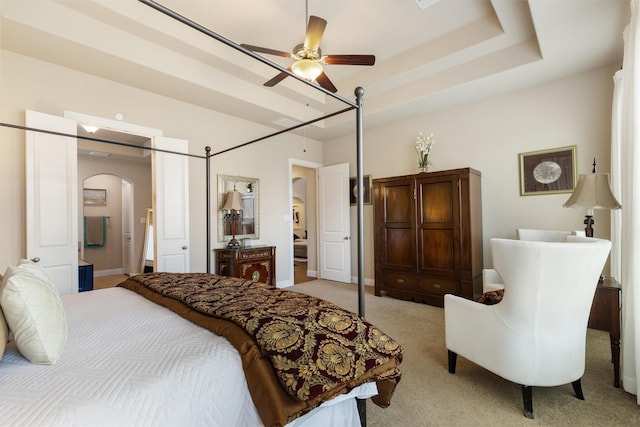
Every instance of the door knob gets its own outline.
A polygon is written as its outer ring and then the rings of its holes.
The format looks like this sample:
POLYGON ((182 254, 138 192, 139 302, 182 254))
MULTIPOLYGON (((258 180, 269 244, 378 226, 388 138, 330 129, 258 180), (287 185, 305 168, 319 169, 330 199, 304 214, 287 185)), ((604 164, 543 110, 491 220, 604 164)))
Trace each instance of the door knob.
POLYGON ((32 257, 31 260, 32 262, 37 263, 41 260, 40 259, 39 257, 32 257))
POLYGON ((182 246, 183 251, 184 250, 188 249, 188 246, 184 245, 186 246, 182 246))
POLYGON ((345 235, 344 240, 350 240, 350 236, 346 236, 345 235))

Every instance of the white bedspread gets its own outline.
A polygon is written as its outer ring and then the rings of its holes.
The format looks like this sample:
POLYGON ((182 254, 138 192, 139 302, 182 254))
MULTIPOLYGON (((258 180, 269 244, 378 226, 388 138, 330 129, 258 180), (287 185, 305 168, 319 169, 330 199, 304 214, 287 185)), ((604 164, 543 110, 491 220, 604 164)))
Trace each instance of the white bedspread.
POLYGON ((69 327, 68 343, 62 358, 55 366, 32 365, 13 348, 6 352, 0 364, 0 425, 88 426, 93 425, 144 426, 186 426, 191 425, 226 426, 251 426, 262 425, 249 395, 237 352, 228 342, 125 289, 116 288, 65 296, 64 301, 69 327))
MULTIPOLYGON (((67 346, 60 361, 52 366, 31 364, 10 345, 0 363, 0 425, 29 426, 261 426, 261 421, 249 394, 242 370, 240 356, 227 340, 201 328, 132 292, 121 288, 115 288, 63 296, 69 329, 67 346)), ((334 406, 337 413, 321 415, 332 408, 321 408, 298 420, 298 425, 332 425, 325 423, 333 417, 342 417, 339 425, 358 425, 353 398, 334 406), (340 406, 346 406, 347 411, 338 410, 340 406)), ((364 397, 375 394, 375 384, 369 384, 364 397)))

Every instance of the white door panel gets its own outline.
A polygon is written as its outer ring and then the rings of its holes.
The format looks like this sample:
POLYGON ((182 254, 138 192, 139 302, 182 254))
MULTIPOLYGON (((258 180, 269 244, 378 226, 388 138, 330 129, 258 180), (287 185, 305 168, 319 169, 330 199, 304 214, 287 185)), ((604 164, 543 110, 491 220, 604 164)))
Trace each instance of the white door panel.
POLYGON ((318 169, 319 175, 318 184, 319 222, 320 268, 320 278, 349 283, 351 279, 351 256, 349 204, 349 166, 347 162, 318 169))
MULTIPOLYGON (((26 131, 26 224, 27 228, 26 237, 27 258, 35 262, 47 271, 61 294, 78 293, 78 240, 77 217, 78 213, 77 176, 77 140, 73 138, 33 131, 26 131)), ((25 123, 27 127, 49 130, 72 135, 76 134, 76 121, 27 110, 25 123)))
MULTIPOLYGON (((154 259, 154 271, 184 273, 190 270, 189 243, 189 180, 188 157, 175 154, 154 151, 152 165, 154 181, 154 206, 153 210, 156 239, 154 259)), ((184 153, 188 152, 188 141, 164 137, 154 137, 154 147, 184 153)))

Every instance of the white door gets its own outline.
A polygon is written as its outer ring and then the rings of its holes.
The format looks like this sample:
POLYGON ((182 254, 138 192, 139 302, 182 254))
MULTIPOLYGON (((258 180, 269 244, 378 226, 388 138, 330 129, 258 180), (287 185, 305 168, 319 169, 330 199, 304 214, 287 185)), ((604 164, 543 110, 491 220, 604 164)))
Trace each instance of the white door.
POLYGON ((320 266, 319 270, 320 278, 324 279, 351 283, 351 242, 349 206, 349 163, 335 165, 319 168, 318 185, 318 208, 319 242, 320 251, 319 258, 320 266))
MULTIPOLYGON (((26 253, 26 257, 46 270, 60 293, 67 294, 78 292, 78 238, 77 139, 34 131, 26 131, 26 138, 26 253)), ((27 127, 49 130, 66 134, 76 135, 76 121, 27 110, 25 123, 27 127)))
POLYGON ((133 203, 132 184, 122 179, 122 224, 123 260, 123 274, 131 274, 133 271, 133 218, 133 203))
MULTIPOLYGON (((184 273, 190 270, 189 247, 189 183, 188 156, 154 151, 152 159, 153 189, 153 222, 156 236, 154 260, 154 271, 184 273)), ((186 153, 188 152, 188 141, 164 137, 156 137, 152 140, 154 148, 186 153)))

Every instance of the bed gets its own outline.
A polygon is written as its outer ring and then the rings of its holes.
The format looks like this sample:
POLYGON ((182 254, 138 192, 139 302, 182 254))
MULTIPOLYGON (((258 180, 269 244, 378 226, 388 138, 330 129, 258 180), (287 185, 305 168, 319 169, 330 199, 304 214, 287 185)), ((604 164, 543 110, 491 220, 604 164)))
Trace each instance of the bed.
POLYGON ((294 257, 297 258, 302 258, 306 259, 307 257, 307 246, 308 242, 307 239, 297 238, 299 239, 294 239, 293 246, 294 244, 294 257))
MULTIPOLYGON (((30 363, 13 342, 9 344, 0 363, 0 410, 7 425, 53 426, 82 425, 130 425, 291 426, 360 425, 354 397, 369 398, 382 407, 388 405, 400 375, 398 367, 402 357, 402 348, 376 328, 357 316, 319 299, 255 282, 203 273, 149 273, 132 277, 115 288, 61 296, 68 331, 66 343, 58 361, 51 364, 30 363), (346 354, 334 351, 337 341, 330 338, 335 333, 341 345, 358 355, 360 362, 331 370, 326 360, 346 354), (305 326, 273 343, 273 336, 283 337, 282 332, 297 324, 305 326), (304 370, 313 366, 316 371, 334 372, 330 375, 314 375, 304 370), (286 328, 281 327, 287 316, 291 318, 286 328), (322 324, 324 329, 313 328, 312 323, 322 324), (373 350, 386 355, 372 357, 373 350), (291 340, 292 335, 299 338, 299 344, 291 340), (371 347, 367 342, 379 342, 371 347), (275 322, 280 326, 273 332, 275 322)), ((9 322, 7 291, 9 280, 3 280, 0 301, 9 322)), ((53 285, 36 282, 40 288, 53 285)))

